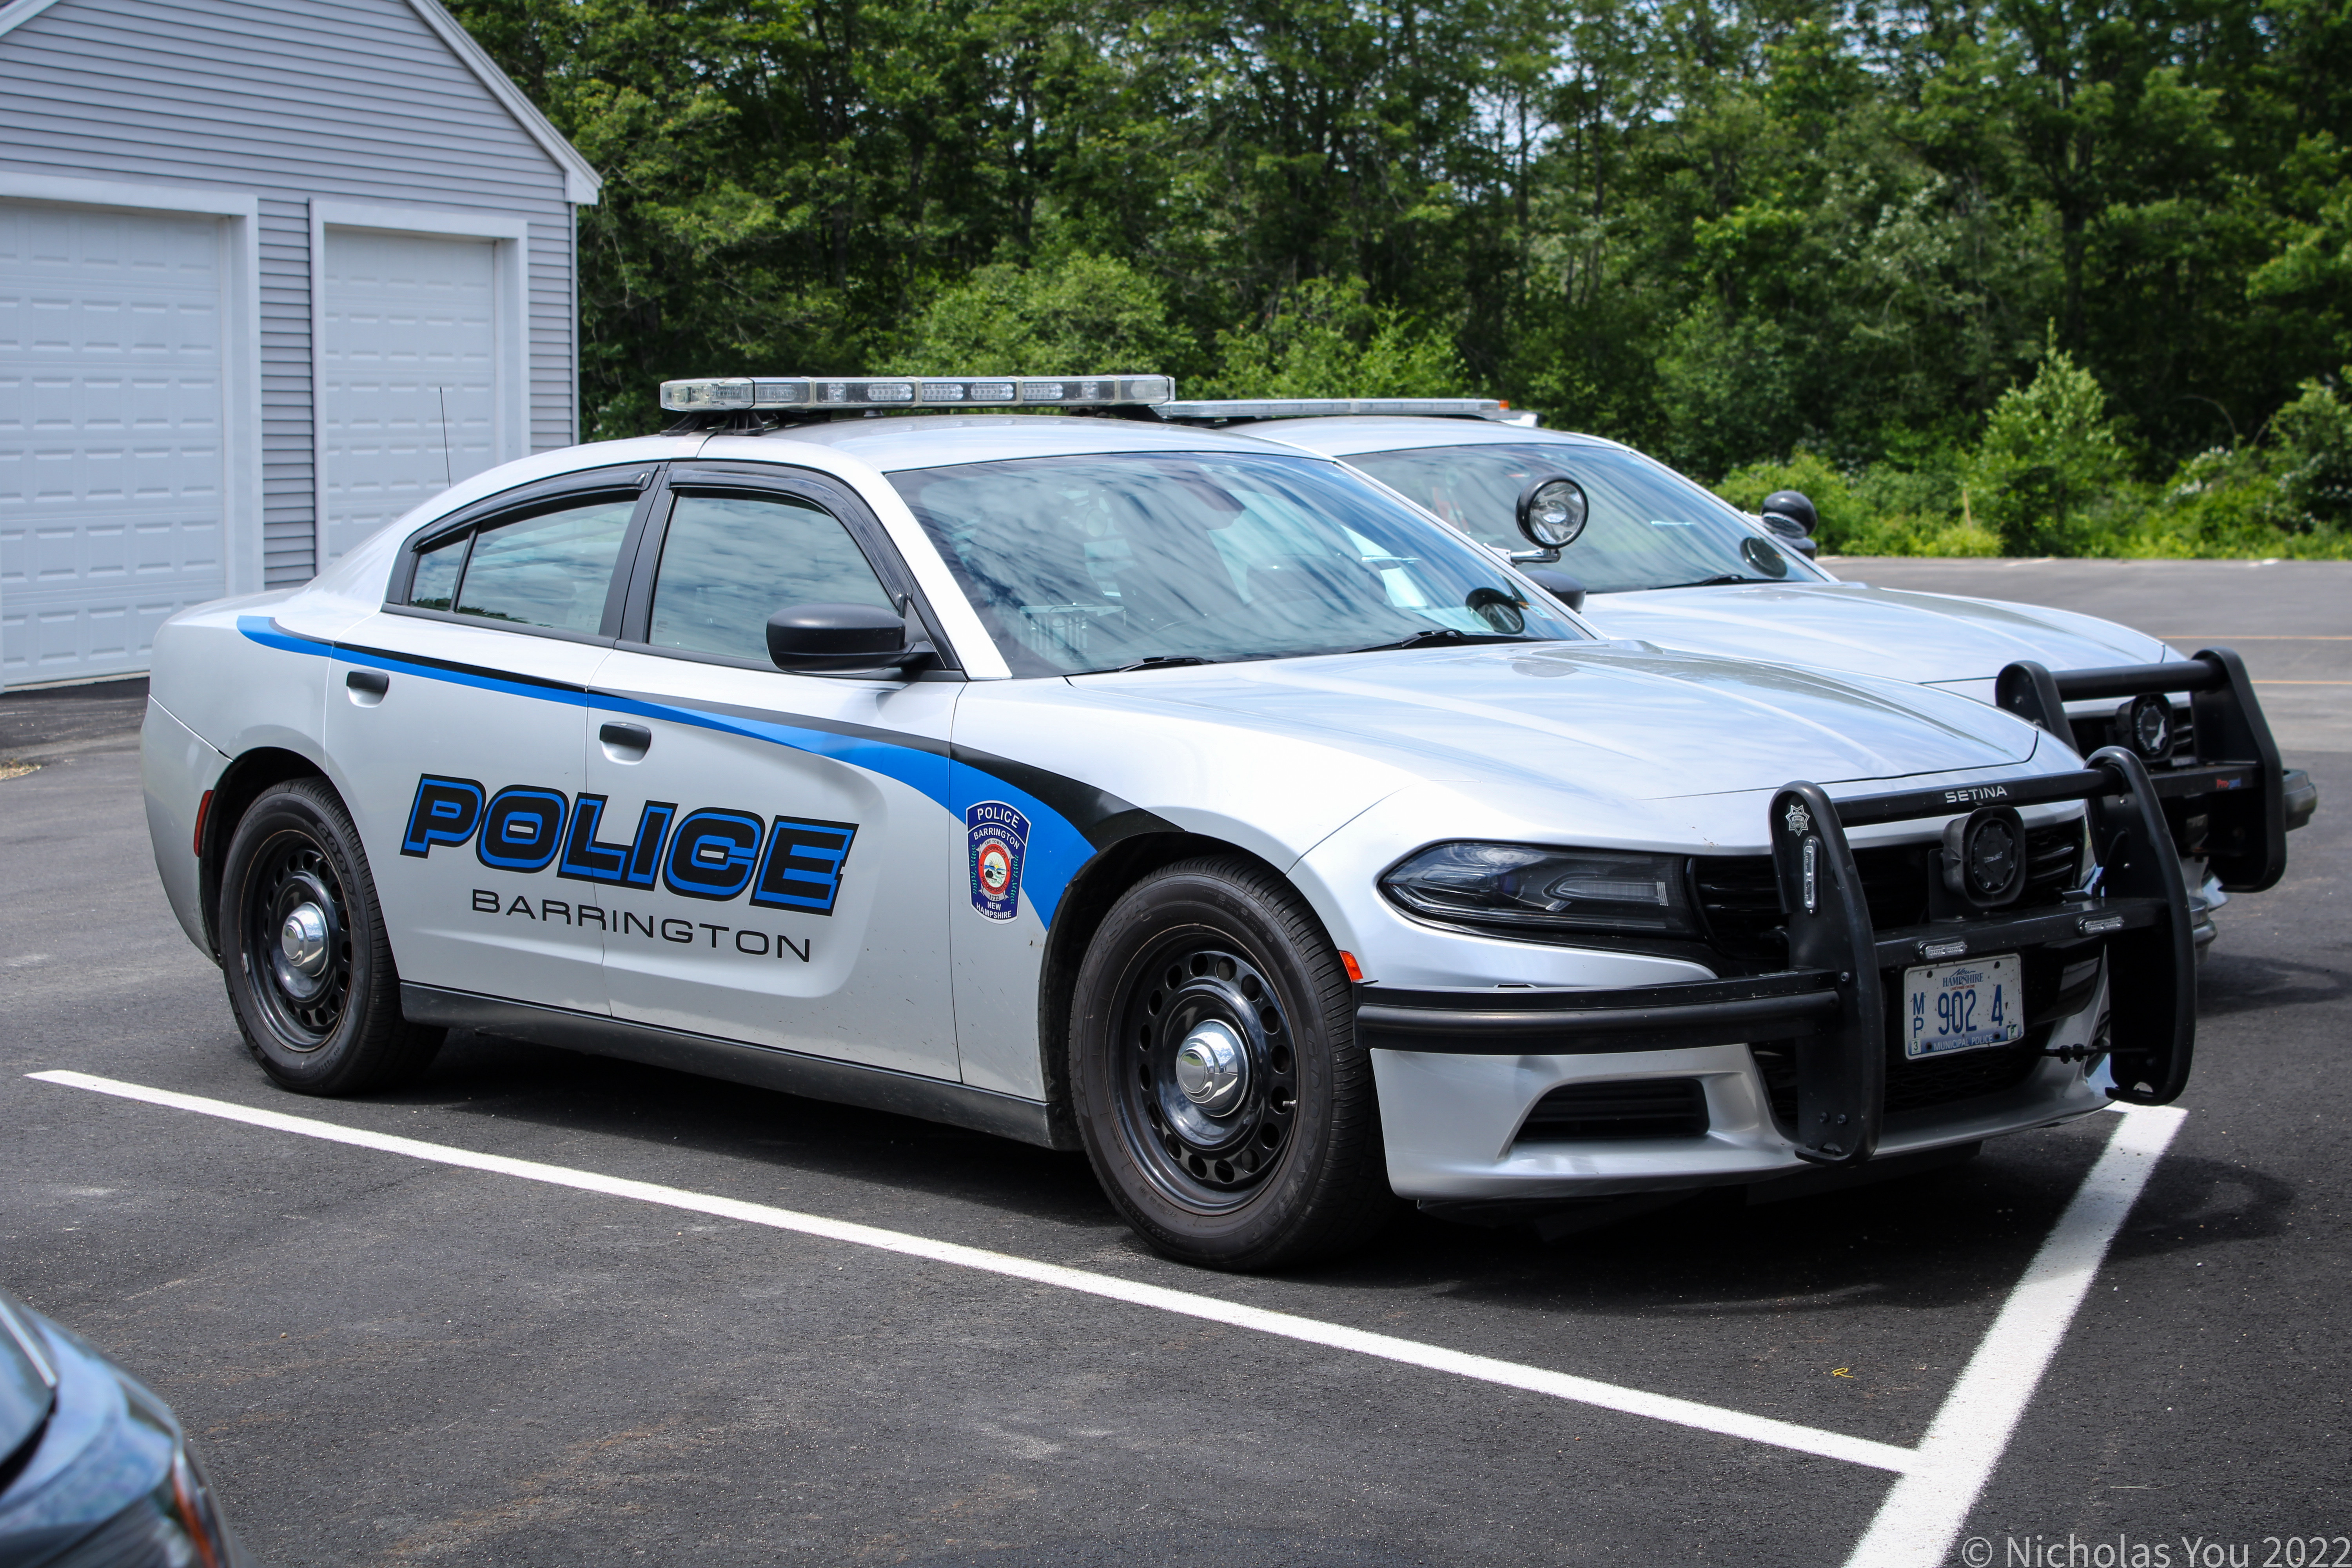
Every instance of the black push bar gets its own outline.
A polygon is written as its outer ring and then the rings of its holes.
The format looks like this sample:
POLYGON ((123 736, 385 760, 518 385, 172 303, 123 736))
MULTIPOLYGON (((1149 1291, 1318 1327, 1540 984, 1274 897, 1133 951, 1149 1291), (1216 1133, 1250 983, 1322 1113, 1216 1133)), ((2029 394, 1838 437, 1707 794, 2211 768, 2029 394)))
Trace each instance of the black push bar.
POLYGON ((2169 837, 2181 858, 2206 859, 2225 889, 2259 892, 2275 884, 2285 870, 2288 817, 2284 768, 2242 659, 2228 648, 2211 648, 2187 660, 2055 672, 2030 660, 2010 664, 1996 678, 1996 706, 2031 721, 2080 751, 2087 748, 2064 710, 2070 700, 2189 694, 2195 762, 2177 765, 2168 754, 2149 758, 2169 837))
POLYGON ((1771 843, 1793 970, 1831 973, 1841 1003, 1834 1018, 1792 1039, 1798 1082, 1797 1152, 1812 1163, 1843 1166, 1870 1159, 1883 1127, 1888 1033, 1881 966, 2070 938, 2104 937, 2109 976, 2111 1098, 2138 1104, 2168 1103, 2184 1088, 2192 1060, 2195 1022, 2195 965, 2187 894, 2158 787, 2137 754, 2112 745, 2095 752, 2085 770, 1944 790, 1912 791, 1833 802, 1816 784, 1793 782, 1776 793, 1770 809, 1771 843), (1997 898, 1940 890, 1930 925, 1904 932, 1877 932, 1846 834, 1847 826, 1970 813, 1969 821, 2021 805, 2085 800, 2098 874, 2057 908, 2005 915, 1997 898))

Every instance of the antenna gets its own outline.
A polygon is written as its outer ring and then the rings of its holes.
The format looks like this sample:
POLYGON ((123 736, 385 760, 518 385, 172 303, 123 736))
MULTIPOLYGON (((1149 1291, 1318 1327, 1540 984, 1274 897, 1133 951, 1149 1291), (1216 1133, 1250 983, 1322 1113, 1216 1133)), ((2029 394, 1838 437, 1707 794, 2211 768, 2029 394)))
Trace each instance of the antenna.
POLYGON ((446 386, 436 385, 436 393, 439 399, 441 428, 443 438, 445 467, 445 490, 453 485, 448 424, 446 409, 446 386))

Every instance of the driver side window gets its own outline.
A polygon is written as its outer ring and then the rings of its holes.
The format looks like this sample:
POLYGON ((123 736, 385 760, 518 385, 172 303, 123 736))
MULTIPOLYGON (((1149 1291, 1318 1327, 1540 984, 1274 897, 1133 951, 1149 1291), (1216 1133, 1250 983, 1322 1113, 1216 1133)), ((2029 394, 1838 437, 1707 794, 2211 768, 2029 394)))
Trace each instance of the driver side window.
POLYGON ((898 608, 854 539, 835 517, 811 503, 791 498, 682 494, 676 497, 656 578, 646 641, 653 647, 768 663, 765 626, 770 616, 791 605, 823 603, 898 608))

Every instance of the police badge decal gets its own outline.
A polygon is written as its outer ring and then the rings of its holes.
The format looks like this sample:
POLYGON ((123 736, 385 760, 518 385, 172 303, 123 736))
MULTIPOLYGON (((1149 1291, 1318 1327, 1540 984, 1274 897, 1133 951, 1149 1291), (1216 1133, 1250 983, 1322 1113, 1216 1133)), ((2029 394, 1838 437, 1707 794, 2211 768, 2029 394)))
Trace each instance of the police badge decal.
POLYGON ((1020 881, 1029 821, 1023 813, 1006 803, 991 801, 975 804, 966 810, 971 906, 988 919, 1011 921, 1018 916, 1020 881))

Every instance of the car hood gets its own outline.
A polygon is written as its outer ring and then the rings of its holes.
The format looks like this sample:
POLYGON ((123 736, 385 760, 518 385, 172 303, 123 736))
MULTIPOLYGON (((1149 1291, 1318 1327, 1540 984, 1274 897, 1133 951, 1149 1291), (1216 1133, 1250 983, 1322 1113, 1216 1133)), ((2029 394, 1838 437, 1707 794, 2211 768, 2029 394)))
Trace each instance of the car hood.
POLYGON ((2010 662, 2031 659, 2056 670, 2154 662, 2174 657, 2161 642, 2113 622, 2042 606, 1839 584, 1776 584, 1597 594, 1586 600, 1585 616, 1606 634, 1736 658, 1786 662, 1916 682, 1990 681, 2010 662))
POLYGON ((1425 648, 1078 678, 1072 683, 1106 701, 1265 731, 1287 742, 1349 751, 1417 778, 1547 784, 1617 799, 1657 799, 1773 788, 1798 777, 1827 784, 2010 765, 2032 757, 2038 731, 2020 720, 1965 699, 1908 684, 1677 653, 1635 643, 1491 644, 1455 649, 1425 648))

